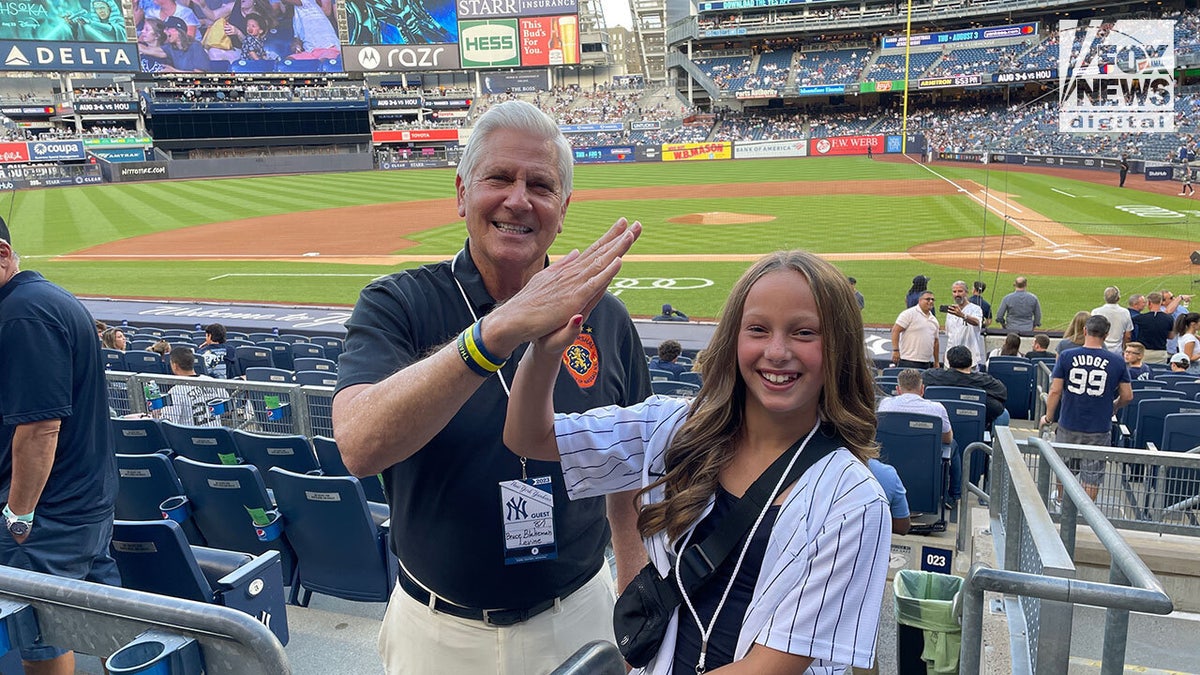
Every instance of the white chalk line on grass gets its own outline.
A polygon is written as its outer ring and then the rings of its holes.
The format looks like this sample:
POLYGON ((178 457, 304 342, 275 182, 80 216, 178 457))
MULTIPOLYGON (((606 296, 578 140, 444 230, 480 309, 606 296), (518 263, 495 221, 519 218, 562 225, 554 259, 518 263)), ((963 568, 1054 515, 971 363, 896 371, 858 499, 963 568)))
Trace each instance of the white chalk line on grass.
MULTIPOLYGON (((947 177, 937 172, 928 166, 910 159, 914 163, 955 188, 961 193, 965 194, 970 198, 1003 218, 1025 233, 1041 240, 1051 247, 1057 247, 1060 245, 1022 223, 1007 213, 989 204, 988 200, 979 198, 968 190, 947 177)), ((994 198, 1003 204, 1010 210, 1018 210, 1015 206, 1002 199, 994 198)))
POLYGON ((358 273, 228 273, 208 278, 208 281, 214 281, 227 278, 242 277, 344 277, 367 278, 380 278, 385 275, 358 273))
POLYGON ((1070 193, 1052 187, 1051 190, 1057 193, 1067 196, 1071 198, 1076 198, 1076 195, 1074 195, 1070 193))

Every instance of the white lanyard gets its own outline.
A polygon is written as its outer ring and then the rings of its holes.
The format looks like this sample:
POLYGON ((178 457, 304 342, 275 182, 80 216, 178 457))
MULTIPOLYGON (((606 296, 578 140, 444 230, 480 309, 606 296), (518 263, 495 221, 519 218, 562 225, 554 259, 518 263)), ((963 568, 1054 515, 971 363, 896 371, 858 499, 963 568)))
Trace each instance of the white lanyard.
MULTIPOLYGON (((781 489, 796 460, 804 450, 807 444, 820 425, 819 419, 788 463, 746 538, 729 580, 726 585, 716 609, 707 627, 701 621, 692 601, 684 588, 677 561, 674 575, 684 603, 700 630, 701 644, 699 658, 694 672, 700 675, 706 672, 705 662, 708 643, 720 613, 728 597, 756 531, 766 515, 781 489)), ((685 536, 679 551, 685 550, 695 528, 691 529, 685 536)))
MULTIPOLYGON (((474 309, 472 304, 468 298, 464 288, 456 276, 455 266, 457 259, 457 255, 451 260, 451 267, 452 277, 469 312, 472 318, 472 323, 479 321, 479 318, 474 309)), ((499 378, 503 390, 507 397, 510 396, 510 391, 502 372, 497 370, 496 374, 499 378)), ((525 460, 522 456, 522 466, 524 467, 525 460)))
MULTIPOLYGON (((473 323, 480 320, 465 292, 465 290, 456 275, 455 266, 457 259, 457 255, 451 260, 451 267, 452 277, 469 312, 472 318, 473 323)), ((510 397, 510 391, 506 381, 502 372, 498 370, 496 373, 506 397, 510 397)), ((523 455, 518 455, 521 466, 521 480, 527 480, 527 458, 523 455)))

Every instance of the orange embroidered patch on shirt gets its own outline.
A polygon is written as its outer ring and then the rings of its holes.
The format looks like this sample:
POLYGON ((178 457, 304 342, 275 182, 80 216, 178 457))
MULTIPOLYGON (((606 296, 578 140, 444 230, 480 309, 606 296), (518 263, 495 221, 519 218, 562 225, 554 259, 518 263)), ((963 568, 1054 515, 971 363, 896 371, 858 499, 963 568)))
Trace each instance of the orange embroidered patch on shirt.
POLYGON ((599 355, 597 347, 590 333, 590 327, 585 326, 584 331, 579 335, 571 346, 566 349, 563 355, 563 362, 579 387, 586 389, 593 387, 597 380, 599 371, 599 355))

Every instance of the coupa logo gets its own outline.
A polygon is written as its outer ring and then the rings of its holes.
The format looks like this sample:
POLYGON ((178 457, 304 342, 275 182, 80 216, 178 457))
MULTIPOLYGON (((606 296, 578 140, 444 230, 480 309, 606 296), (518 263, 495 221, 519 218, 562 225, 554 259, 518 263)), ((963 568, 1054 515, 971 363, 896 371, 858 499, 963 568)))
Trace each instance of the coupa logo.
POLYGON ((517 42, 517 28, 515 20, 500 20, 498 21, 462 22, 460 40, 463 66, 519 65, 517 42))

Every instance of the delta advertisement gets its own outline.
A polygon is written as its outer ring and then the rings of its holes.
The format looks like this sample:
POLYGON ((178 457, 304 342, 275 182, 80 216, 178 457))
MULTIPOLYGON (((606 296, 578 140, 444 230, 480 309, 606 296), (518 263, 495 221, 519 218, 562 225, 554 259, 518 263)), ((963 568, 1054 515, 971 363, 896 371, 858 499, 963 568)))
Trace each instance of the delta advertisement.
POLYGON ((869 146, 875 152, 883 153, 886 148, 885 137, 881 135, 866 135, 809 139, 809 154, 813 156, 852 155, 866 155, 869 146))
POLYGON ((696 143, 663 144, 661 161, 726 160, 732 159, 733 143, 722 141, 724 142, 696 143))
MULTIPOLYGON (((136 46, 132 44, 119 44, 72 42, 39 43, 35 42, 17 42, 0 39, 0 71, 136 72, 140 69, 136 46)), ((17 4, 0 2, 0 8, 5 4, 17 4)))
POLYGON ((637 161, 635 149, 633 146, 597 146, 593 147, 583 147, 573 148, 575 163, 631 163, 637 161))
POLYGON ((733 159, 779 158, 786 157, 802 157, 807 156, 808 144, 806 139, 796 139, 792 140, 762 141, 738 141, 734 143, 733 154, 733 159))

